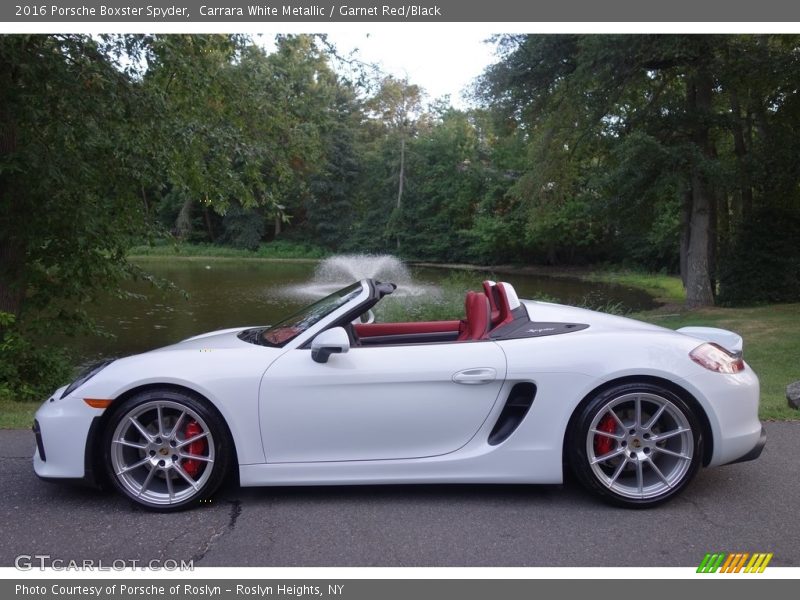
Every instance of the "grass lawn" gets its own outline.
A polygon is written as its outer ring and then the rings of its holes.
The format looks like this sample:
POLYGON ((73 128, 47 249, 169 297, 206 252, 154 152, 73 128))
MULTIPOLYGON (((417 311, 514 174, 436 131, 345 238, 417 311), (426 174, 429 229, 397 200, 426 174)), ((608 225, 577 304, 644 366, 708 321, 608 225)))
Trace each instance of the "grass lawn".
POLYGON ((789 408, 785 395, 786 385, 800 379, 800 304, 783 304, 749 308, 708 308, 671 314, 660 314, 656 312, 645 312, 633 316, 639 319, 674 329, 690 325, 702 325, 727 329, 738 333, 744 338, 744 357, 758 375, 761 383, 761 402, 760 415, 762 419, 800 419, 800 411, 789 408))
MULTIPOLYGON (((0 429, 30 429, 33 423, 33 415, 41 404, 41 402, 18 402, 3 398, 0 398, 0 429)), ((42 402, 47 399, 43 397, 42 402)))
POLYGON ((618 284, 642 289, 652 295, 657 301, 668 304, 677 303, 681 304, 685 302, 685 291, 679 277, 670 275, 632 271, 616 271, 611 270, 591 272, 580 276, 583 280, 618 284))

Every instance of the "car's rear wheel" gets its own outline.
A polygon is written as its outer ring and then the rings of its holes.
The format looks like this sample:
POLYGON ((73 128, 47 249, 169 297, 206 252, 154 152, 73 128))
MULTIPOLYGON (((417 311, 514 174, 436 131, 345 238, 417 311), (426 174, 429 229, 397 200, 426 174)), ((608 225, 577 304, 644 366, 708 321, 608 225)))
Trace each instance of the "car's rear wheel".
POLYGON ((109 421, 103 441, 105 463, 110 479, 118 490, 138 504, 153 510, 166 511, 186 508, 210 497, 224 479, 230 467, 232 452, 227 429, 219 416, 199 399, 178 390, 147 390, 130 398, 114 410, 109 421))
POLYGON ((632 507, 650 507, 664 502, 685 488, 697 472, 702 460, 702 437, 697 417, 689 403, 671 391, 658 385, 633 383, 620 385, 603 391, 586 404, 573 422, 566 447, 570 465, 576 476, 586 488, 614 504, 632 507))

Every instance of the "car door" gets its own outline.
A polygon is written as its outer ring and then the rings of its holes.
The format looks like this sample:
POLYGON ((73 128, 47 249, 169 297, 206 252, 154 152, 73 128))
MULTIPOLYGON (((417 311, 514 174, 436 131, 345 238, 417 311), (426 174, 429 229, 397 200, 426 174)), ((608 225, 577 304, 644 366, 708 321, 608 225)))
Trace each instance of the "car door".
POLYGON ((485 420, 496 401, 506 373, 505 355, 497 344, 487 341, 363 347, 355 347, 345 354, 335 354, 325 363, 314 362, 308 349, 290 349, 272 364, 263 377, 260 392, 260 417, 263 442, 268 462, 299 462, 401 459, 437 456, 457 450, 471 439, 485 420))

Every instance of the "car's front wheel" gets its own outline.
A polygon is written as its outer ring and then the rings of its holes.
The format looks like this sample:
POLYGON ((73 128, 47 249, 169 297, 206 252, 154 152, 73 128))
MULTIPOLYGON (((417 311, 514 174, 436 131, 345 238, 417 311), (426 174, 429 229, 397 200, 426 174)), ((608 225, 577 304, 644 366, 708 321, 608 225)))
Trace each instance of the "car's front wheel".
POLYGON ((686 487, 698 470, 702 460, 702 437, 697 418, 691 406, 679 396, 667 389, 657 385, 632 383, 617 386, 600 393, 586 404, 574 420, 567 443, 567 455, 570 465, 576 476, 586 488, 614 504, 632 507, 647 507, 659 504, 674 496, 686 487))
POLYGON ((117 489, 136 503, 150 509, 164 511, 182 509, 206 499, 219 487, 230 467, 232 453, 226 427, 218 415, 197 398, 179 391, 165 389, 145 391, 130 398, 114 409, 107 426, 103 441, 104 458, 109 477, 117 489))

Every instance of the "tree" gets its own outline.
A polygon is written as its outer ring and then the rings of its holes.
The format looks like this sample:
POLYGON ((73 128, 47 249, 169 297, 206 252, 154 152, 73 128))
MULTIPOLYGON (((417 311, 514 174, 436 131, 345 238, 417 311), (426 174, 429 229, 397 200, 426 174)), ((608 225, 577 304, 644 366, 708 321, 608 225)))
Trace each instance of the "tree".
POLYGON ((396 201, 387 228, 387 233, 394 233, 397 250, 401 247, 400 226, 404 189, 406 182, 406 145, 415 132, 422 102, 422 91, 418 86, 409 84, 408 80, 399 80, 391 76, 387 76, 382 79, 376 95, 367 102, 367 107, 382 124, 387 137, 392 138, 398 146, 398 157, 396 193, 396 201))
POLYGON ((63 321, 77 318, 88 291, 106 286, 109 281, 131 270, 124 257, 132 236, 143 234, 145 222, 139 193, 141 181, 136 166, 148 150, 137 130, 138 124, 149 120, 143 112, 141 89, 113 58, 125 41, 119 38, 96 38, 78 35, 0 36, 0 207, 0 311, 14 315, 18 323, 25 320, 27 311, 60 315, 63 321), (78 301, 71 309, 60 301, 78 301))
MULTIPOLYGON (((499 41, 504 58, 485 73, 481 86, 484 98, 529 137, 529 165, 513 190, 534 214, 549 206, 567 206, 584 197, 606 225, 621 219, 620 226, 606 229, 610 241, 619 240, 619 232, 640 227, 637 223, 670 223, 656 215, 676 213, 680 217, 679 263, 690 307, 714 303, 719 235, 730 236, 737 219, 730 208, 731 181, 737 182, 740 207, 754 203, 753 164, 766 168, 770 161, 766 154, 756 159, 743 138, 750 125, 770 121, 768 116, 781 115, 787 125, 793 120, 783 106, 795 105, 798 36, 771 36, 767 39, 750 36, 506 36, 499 41), (751 117, 742 121, 741 100, 746 97, 751 117)), ((796 197, 796 169, 776 180, 788 183, 780 195, 796 197)), ((768 138, 766 125, 758 137, 768 138)), ((776 147, 768 144, 774 157, 776 147)))
POLYGON ((147 223, 140 193, 143 181, 140 166, 148 161, 147 135, 140 129, 151 121, 139 82, 117 57, 137 51, 142 38, 96 37, 80 35, 0 36, 0 365, 0 394, 33 398, 63 379, 68 368, 63 351, 48 344, 56 333, 71 332, 89 326, 84 307, 102 290, 115 290, 121 278, 142 274, 124 258, 132 240, 147 234, 147 223))
POLYGON ((348 85, 339 83, 336 87, 330 109, 325 113, 330 117, 320 128, 324 157, 320 162, 321 168, 310 177, 310 191, 305 208, 307 218, 316 241, 327 247, 338 250, 346 247, 352 234, 353 222, 356 216, 355 198, 359 178, 362 174, 363 157, 359 141, 359 130, 363 116, 361 105, 353 89, 348 85))
POLYGON ((408 145, 413 170, 420 175, 408 183, 408 201, 403 212, 404 255, 424 260, 453 261, 463 260, 469 255, 471 239, 468 233, 473 225, 477 208, 484 193, 486 170, 481 158, 478 134, 468 114, 445 107, 440 112, 426 116, 427 127, 421 129, 408 145))
MULTIPOLYGON (((340 115, 337 107, 346 92, 328 66, 326 54, 318 47, 315 36, 278 36, 275 52, 269 54, 251 43, 242 47, 226 45, 202 52, 199 57, 188 60, 185 51, 176 52, 176 59, 165 57, 153 71, 151 82, 158 90, 165 80, 170 87, 165 101, 176 127, 173 137, 184 138, 184 143, 173 147, 174 156, 168 162, 186 166, 179 172, 169 173, 170 188, 179 190, 186 197, 184 208, 199 200, 206 209, 224 215, 222 243, 245 239, 239 234, 247 228, 247 246, 259 244, 263 224, 257 227, 249 221, 265 220, 274 224, 273 235, 279 237, 286 222, 306 220, 306 207, 313 203, 311 184, 323 170, 331 142, 327 137, 340 115), (237 214, 228 217, 229 209, 237 214), (185 68, 189 75, 180 75, 185 68)), ((185 43, 169 37, 168 42, 173 46, 185 43)))

